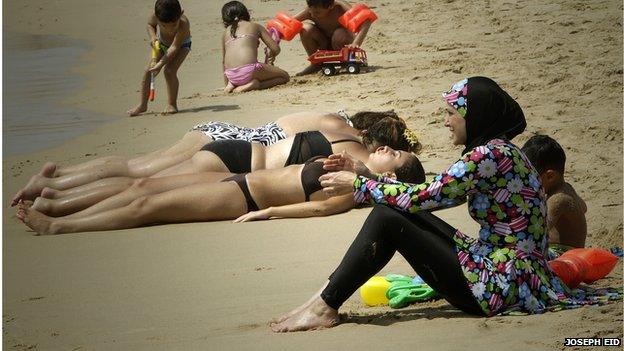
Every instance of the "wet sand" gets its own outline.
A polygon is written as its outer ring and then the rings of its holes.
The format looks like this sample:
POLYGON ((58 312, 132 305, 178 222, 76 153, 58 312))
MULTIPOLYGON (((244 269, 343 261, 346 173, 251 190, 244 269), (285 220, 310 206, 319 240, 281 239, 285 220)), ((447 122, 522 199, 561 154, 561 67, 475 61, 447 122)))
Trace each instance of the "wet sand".
POLYGON ((86 42, 61 36, 25 34, 5 31, 3 43, 3 87, 3 155, 14 155, 37 151, 56 146, 105 122, 111 122, 113 117, 63 103, 66 98, 84 87, 84 77, 72 72, 73 68, 88 50, 86 42))
MULTIPOLYGON (((422 138, 424 167, 430 172, 439 171, 456 159, 461 149, 448 147, 448 133, 442 126, 440 92, 467 75, 487 75, 498 81, 523 106, 529 126, 515 141, 520 145, 534 132, 549 133, 564 145, 568 157, 567 178, 588 203, 589 246, 609 247, 622 244, 622 2, 530 1, 480 3, 370 0, 381 18, 374 24, 365 44, 372 70, 358 75, 295 77, 289 84, 265 91, 227 96, 214 90, 222 86, 218 37, 222 34, 218 2, 186 1, 182 4, 192 24, 193 50, 181 70, 180 115, 160 116, 165 100, 157 99, 145 116, 121 119, 55 148, 4 159, 3 265, 4 349, 78 350, 219 349, 253 350, 342 348, 347 350, 417 348, 425 350, 503 347, 509 350, 534 349, 561 350, 564 337, 622 337, 622 303, 528 316, 473 318, 452 308, 443 301, 418 304, 402 310, 364 307, 357 293, 342 307, 345 323, 329 330, 279 335, 271 333, 266 322, 305 301, 320 286, 336 266, 370 210, 364 208, 328 218, 277 220, 238 224, 226 222, 178 224, 98 233, 83 233, 44 237, 33 236, 13 215, 7 201, 47 159, 69 164, 105 155, 138 155, 174 142, 195 123, 214 119, 255 126, 292 111, 319 109, 334 111, 345 106, 349 111, 395 109, 422 138)), ((75 70, 85 78, 85 88, 64 100, 72 107, 118 116, 135 104, 140 73, 148 58, 144 26, 151 2, 111 2, 91 4, 70 0, 42 0, 38 3, 6 2, 5 11, 17 14, 5 19, 5 28, 29 34, 64 35, 88 42, 90 48, 75 70)), ((302 6, 302 1, 246 1, 257 21, 264 22, 278 10, 294 12, 302 6)), ((298 41, 284 42, 277 64, 293 74, 307 64, 298 41)), ((441 213, 441 217, 468 233, 477 233, 463 206, 441 213)), ((380 274, 413 272, 399 255, 380 274)), ((622 286, 622 263, 598 286, 622 286)), ((162 97, 165 83, 160 79, 157 88, 162 97)))

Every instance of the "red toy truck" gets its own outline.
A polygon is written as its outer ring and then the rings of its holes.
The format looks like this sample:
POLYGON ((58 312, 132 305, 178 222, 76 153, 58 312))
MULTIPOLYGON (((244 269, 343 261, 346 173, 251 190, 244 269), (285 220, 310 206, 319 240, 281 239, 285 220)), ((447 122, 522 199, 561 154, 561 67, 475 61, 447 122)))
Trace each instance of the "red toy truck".
POLYGON ((338 51, 328 50, 318 50, 313 54, 308 57, 308 59, 312 64, 321 66, 321 70, 324 75, 329 76, 336 74, 341 68, 346 68, 347 72, 351 74, 355 74, 359 73, 362 66, 367 66, 367 59, 366 52, 360 48, 345 47, 338 51))

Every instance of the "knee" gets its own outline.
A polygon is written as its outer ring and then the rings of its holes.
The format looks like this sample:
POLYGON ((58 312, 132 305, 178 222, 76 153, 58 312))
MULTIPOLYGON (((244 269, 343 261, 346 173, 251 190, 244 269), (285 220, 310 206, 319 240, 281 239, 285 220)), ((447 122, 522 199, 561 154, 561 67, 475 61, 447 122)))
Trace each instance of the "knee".
POLYGON ((337 50, 341 48, 346 45, 350 44, 352 41, 352 36, 350 32, 343 28, 337 28, 332 35, 332 40, 331 38, 333 48, 337 50))
POLYGON ((369 216, 369 218, 380 219, 384 220, 388 218, 393 217, 398 215, 398 212, 388 206, 384 205, 375 205, 369 216))
POLYGON ((40 212, 45 214, 49 214, 51 212, 55 209, 55 204, 54 200, 44 199, 46 198, 37 197, 34 201, 32 207, 34 209, 40 212))
POLYGON ((176 78, 177 74, 177 69, 175 69, 168 66, 170 65, 166 65, 163 70, 163 72, 164 74, 167 79, 176 78))
POLYGON ((306 23, 308 22, 304 23, 301 32, 300 30, 300 35, 301 39, 307 39, 311 38, 314 34, 314 32, 318 30, 314 24, 308 23, 306 23))
POLYGON ((131 186, 134 190, 141 190, 147 188, 150 182, 150 178, 141 178, 137 179, 134 179, 131 186))
POLYGON ((128 206, 129 209, 133 218, 139 218, 150 212, 151 203, 152 203, 150 196, 141 196, 131 202, 128 206))

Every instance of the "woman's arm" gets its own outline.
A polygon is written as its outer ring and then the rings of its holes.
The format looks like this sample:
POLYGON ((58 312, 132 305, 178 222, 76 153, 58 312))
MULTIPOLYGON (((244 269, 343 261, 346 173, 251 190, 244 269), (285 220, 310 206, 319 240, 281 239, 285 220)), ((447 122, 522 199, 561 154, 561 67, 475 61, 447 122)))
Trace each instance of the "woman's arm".
POLYGON ((275 217, 284 218, 301 218, 326 216, 347 211, 355 206, 355 202, 350 194, 330 198, 322 201, 312 201, 300 203, 281 206, 271 207, 262 210, 250 212, 237 218, 234 222, 244 222, 254 220, 261 220, 275 217))
POLYGON ((357 176, 353 184, 354 188, 354 197, 357 203, 367 202, 373 204, 384 204, 402 211, 416 212, 420 210, 432 210, 457 206, 466 201, 467 195, 491 188, 498 180, 499 170, 496 160, 496 156, 487 146, 480 146, 465 155, 446 170, 431 181, 416 185, 398 182, 391 184, 361 176, 357 176))

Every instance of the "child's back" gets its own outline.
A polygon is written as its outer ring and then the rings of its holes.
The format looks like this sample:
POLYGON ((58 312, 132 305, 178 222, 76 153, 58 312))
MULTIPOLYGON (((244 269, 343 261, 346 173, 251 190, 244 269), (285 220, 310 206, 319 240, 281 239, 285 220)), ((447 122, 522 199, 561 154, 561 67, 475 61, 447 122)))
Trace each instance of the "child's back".
POLYGON ((232 37, 231 26, 228 26, 225 30, 223 35, 224 57, 224 68, 233 68, 257 62, 258 48, 260 36, 260 32, 259 25, 255 23, 246 21, 239 21, 235 33, 235 37, 232 37))
POLYGON ((276 55, 280 52, 279 46, 264 27, 251 21, 249 12, 245 6, 238 1, 230 1, 222 7, 222 17, 223 23, 226 28, 222 38, 224 79, 226 85, 224 92, 241 92, 259 89, 263 89, 288 82, 289 76, 287 72, 272 65, 276 55), (267 47, 267 64, 258 62, 258 45, 261 40, 267 47))
POLYGON ((580 197, 569 183, 565 182, 557 191, 548 196, 547 202, 548 214, 547 218, 548 222, 549 243, 581 248, 585 246, 585 242, 587 233, 587 227, 585 215, 587 208, 586 203, 580 197))

